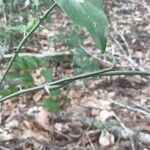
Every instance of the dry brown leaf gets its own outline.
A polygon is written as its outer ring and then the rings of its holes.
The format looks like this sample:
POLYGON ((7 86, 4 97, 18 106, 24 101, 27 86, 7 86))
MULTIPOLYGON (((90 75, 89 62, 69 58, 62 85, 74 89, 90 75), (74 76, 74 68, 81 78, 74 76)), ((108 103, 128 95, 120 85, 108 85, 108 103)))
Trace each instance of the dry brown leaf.
POLYGON ((112 111, 102 110, 98 116, 96 116, 96 119, 103 121, 105 121, 109 118, 114 116, 114 113, 112 111))
POLYGON ((10 116, 15 106, 15 104, 10 101, 5 101, 2 108, 4 110, 2 111, 6 113, 3 113, 3 117, 2 115, 3 118, 10 116))
POLYGON ((96 116, 99 115, 100 111, 99 109, 92 109, 91 114, 92 116, 96 116))
POLYGON ((35 102, 39 102, 37 101, 41 100, 42 97, 44 93, 43 91, 41 91, 37 92, 37 93, 33 95, 33 99, 35 102))
POLYGON ((2 113, 0 113, 0 126, 2 123, 2 113))
POLYGON ((96 98, 95 96, 91 96, 89 97, 84 97, 81 102, 81 105, 85 107, 93 108, 98 109, 104 109, 111 110, 111 102, 106 100, 96 98))
POLYGON ((41 83, 45 82, 45 78, 42 76, 41 75, 42 70, 43 72, 43 68, 38 68, 37 70, 31 73, 31 74, 33 78, 35 86, 36 85, 43 84, 41 83))
POLYGON ((37 114, 35 118, 36 124, 37 122, 39 126, 40 124, 40 128, 41 127, 45 130, 52 132, 52 127, 50 123, 49 124, 49 119, 48 115, 49 117, 49 112, 45 110, 43 110, 37 114))
POLYGON ((72 99, 79 99, 79 101, 84 94, 84 92, 83 91, 79 89, 80 90, 71 89, 69 92, 68 96, 72 99))
POLYGON ((31 129, 32 131, 33 125, 33 120, 25 120, 21 123, 23 124, 23 129, 27 130, 25 129, 31 129))
POLYGON ((12 119, 14 120, 12 120, 5 124, 5 127, 9 129, 13 128, 17 127, 16 128, 20 125, 19 124, 18 120, 12 119))
POLYGON ((51 140, 49 135, 47 133, 41 132, 40 133, 40 129, 38 132, 35 132, 29 129, 30 130, 26 129, 23 133, 21 137, 19 138, 25 139, 32 138, 32 137, 38 140, 43 141, 50 141, 51 140))
POLYGON ((6 122, 8 122, 15 118, 16 118, 19 113, 19 110, 16 108, 14 108, 9 116, 5 121, 6 122))
POLYGON ((107 131, 105 135, 101 134, 99 138, 99 144, 103 147, 113 144, 115 141, 115 137, 111 134, 108 132, 107 131))
POLYGON ((0 134, 0 141, 6 141, 15 140, 16 138, 16 136, 12 133, 10 133, 6 131, 5 131, 1 133, 0 134))
POLYGON ((60 123, 55 123, 54 128, 58 130, 60 132, 62 132, 63 125, 60 123))
POLYGON ((32 137, 36 137, 34 132, 33 131, 29 129, 25 129, 25 131, 23 133, 21 138, 23 139, 27 139, 32 137))

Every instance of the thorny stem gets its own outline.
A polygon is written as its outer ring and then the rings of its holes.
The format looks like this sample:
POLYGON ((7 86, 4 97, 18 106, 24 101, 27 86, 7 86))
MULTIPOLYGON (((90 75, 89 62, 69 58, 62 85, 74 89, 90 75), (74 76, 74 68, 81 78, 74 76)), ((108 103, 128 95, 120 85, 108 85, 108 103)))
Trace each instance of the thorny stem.
POLYGON ((113 65, 110 67, 105 69, 92 72, 79 75, 68 78, 63 79, 48 83, 40 85, 36 87, 30 88, 23 90, 21 90, 12 94, 9 95, 1 99, 0 98, 0 102, 2 102, 6 100, 20 95, 26 93, 32 92, 37 90, 44 89, 49 93, 49 90, 56 89, 54 88, 59 88, 65 84, 69 83, 75 80, 84 78, 93 76, 98 75, 102 73, 110 71, 115 67, 116 61, 114 55, 113 57, 113 65))
MULTIPOLYGON (((101 70, 88 73, 83 73, 85 74, 78 75, 71 77, 66 78, 55 81, 40 85, 35 87, 22 90, 16 92, 0 99, 0 103, 12 98, 16 97, 23 94, 39 90, 44 89, 46 89, 46 86, 48 86, 49 90, 53 90, 59 88, 60 88, 65 85, 78 79, 81 79, 89 77, 98 76, 108 76, 125 75, 137 75, 150 76, 150 72, 149 71, 145 72, 137 71, 129 71, 131 70, 125 71, 110 71, 114 68, 115 64, 115 60, 114 59, 114 64, 110 67, 106 69, 101 70)), ((1 85, 10 69, 11 66, 21 50, 22 46, 25 44, 28 39, 39 26, 42 22, 47 16, 52 9, 56 6, 56 3, 54 3, 45 13, 39 20, 32 30, 25 36, 18 46, 16 51, 15 54, 10 61, 4 74, 1 80, 0 81, 0 85, 1 85)))
POLYGON ((31 88, 25 89, 26 90, 21 90, 17 92, 7 96, 0 99, 0 103, 12 98, 16 97, 23 94, 39 90, 44 89, 45 89, 46 84, 47 85, 49 86, 49 90, 51 90, 55 89, 60 88, 65 84, 67 84, 74 81, 78 79, 82 79, 88 77, 92 77, 97 75, 98 76, 109 76, 126 75, 137 75, 146 76, 150 76, 150 72, 133 71, 127 70, 129 71, 107 71, 112 68, 110 66, 110 68, 98 71, 97 71, 90 73, 89 73, 78 75, 71 77, 63 79, 62 79, 55 81, 44 84, 31 88))
POLYGON ((52 10, 56 5, 56 3, 54 3, 45 13, 39 20, 34 27, 22 40, 18 46, 15 52, 15 54, 10 61, 4 74, 1 80, 0 81, 0 87, 1 85, 9 71, 13 63, 21 50, 22 46, 25 44, 28 39, 39 26, 47 16, 52 10))

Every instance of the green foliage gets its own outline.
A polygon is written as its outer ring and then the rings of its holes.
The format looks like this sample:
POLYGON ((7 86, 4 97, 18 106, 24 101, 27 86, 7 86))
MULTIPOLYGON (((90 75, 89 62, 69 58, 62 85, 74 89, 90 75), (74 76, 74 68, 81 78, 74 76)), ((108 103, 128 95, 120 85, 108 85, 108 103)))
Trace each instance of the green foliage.
POLYGON ((3 97, 11 94, 16 92, 17 90, 17 89, 13 84, 12 86, 2 89, 0 89, 0 97, 3 97))
POLYGON ((50 98, 44 101, 44 107, 48 109, 50 111, 54 113, 58 112, 60 109, 57 102, 53 99, 50 98))
POLYGON ((12 33, 20 31, 19 32, 21 31, 22 32, 26 31, 25 30, 26 26, 24 25, 15 25, 17 26, 12 26, 6 30, 9 32, 13 32, 12 33))
POLYGON ((52 81, 53 79, 53 75, 52 71, 48 69, 49 70, 46 70, 42 72, 42 76, 44 76, 45 80, 48 81, 52 81))
POLYGON ((21 74, 22 78, 21 76, 21 82, 23 86, 28 87, 32 86, 34 83, 34 81, 30 73, 31 72, 23 72, 25 73, 21 74))
MULTIPOLYGON (((86 52, 82 49, 80 48, 76 48, 73 52, 73 67, 75 71, 76 74, 80 74, 90 72, 95 71, 100 69, 99 65, 97 61, 93 59, 90 59, 90 58, 86 52)), ((84 80, 83 78, 84 85, 87 86, 88 86, 89 80, 90 79, 86 78, 84 80)))
MULTIPOLYGON (((39 16, 42 12, 39 8, 45 9, 45 8, 50 6, 53 2, 53 0, 36 0, 32 1, 14 0, 7 1, 0 0, 0 6, 5 8, 5 17, 6 23, 0 31, 0 43, 4 43, 10 46, 11 49, 18 44, 21 38, 25 37, 25 35, 33 29, 37 23, 39 16), (23 11, 22 11, 18 8, 23 8, 23 11), (7 28, 5 25, 8 25, 7 28)), ((56 3, 61 6, 70 18, 76 25, 86 29, 90 34, 93 38, 98 47, 104 52, 106 47, 106 42, 108 26, 108 22, 103 10, 103 5, 101 0, 85 0, 81 1, 77 0, 55 0, 56 3)), ((50 64, 48 60, 40 59, 33 57, 17 57, 11 69, 6 77, 7 81, 14 81, 14 83, 19 84, 22 88, 31 87, 34 83, 33 79, 31 75, 31 70, 36 69, 42 66, 45 70, 41 74, 45 79, 47 81, 53 81, 53 74, 52 70, 48 68, 50 64)), ((73 54, 73 66, 77 74, 98 70, 99 68, 97 61, 91 60, 84 50, 77 47, 73 54)), ((67 48, 72 49, 82 44, 83 42, 83 38, 80 33, 78 27, 74 27, 65 33, 66 34, 62 33, 55 37, 49 39, 49 41, 54 42, 62 42, 67 48)), ((55 98, 60 94, 60 90, 51 91, 51 97, 44 102, 44 106, 50 110, 50 111, 55 112, 59 111, 59 106, 55 98)), ((0 95, 4 96, 12 93, 17 90, 16 86, 10 85, 8 88, 0 91, 0 95)), ((51 65, 56 64, 61 64, 61 57, 57 57, 59 58, 54 58, 50 61, 53 61, 51 65)), ((87 85, 88 81, 89 80, 85 79, 84 81, 87 85)), ((3 16, 3 12, 0 11, 0 15, 3 16)))
POLYGON ((30 3, 30 5, 31 5, 33 9, 34 7, 36 11, 39 11, 40 7, 41 6, 45 5, 43 6, 48 7, 52 5, 54 1, 52 0, 32 0, 30 3))
POLYGON ((117 123, 112 121, 113 122, 109 122, 97 120, 94 122, 95 127, 97 127, 102 133, 103 134, 105 135, 107 131, 108 131, 112 128, 117 126, 117 123))
POLYGON ((82 44, 83 42, 83 40, 81 36, 77 31, 73 30, 72 29, 69 35, 68 33, 66 44, 69 48, 73 48, 82 44))
POLYGON ((25 87, 32 86, 34 83, 33 79, 31 75, 31 70, 33 70, 37 69, 41 66, 44 66, 42 67, 46 69, 43 72, 42 70, 41 76, 43 76, 44 77, 46 81, 52 81, 53 79, 53 74, 51 70, 52 69, 47 69, 47 68, 49 64, 49 60, 41 60, 40 58, 24 56, 25 57, 17 57, 16 61, 14 62, 10 72, 8 74, 6 78, 10 81, 14 81, 21 84, 23 88, 25 85, 25 87))
POLYGON ((76 72, 76 74, 79 74, 93 71, 98 70, 99 70, 98 62, 97 61, 92 59, 91 61, 90 58, 86 52, 84 50, 80 48, 76 48, 73 53, 74 53, 73 66, 76 72))
POLYGON ((87 30, 93 38, 99 49, 103 52, 104 52, 106 48, 106 44, 108 28, 108 22, 105 14, 103 10, 103 5, 102 0, 55 0, 56 3, 62 7, 62 8, 74 23, 79 26, 83 28, 87 29, 87 30))
POLYGON ((53 2, 53 0, 33 0, 29 1, 19 0, 0 0, 0 18, 2 17, 4 18, 0 28, 0 44, 1 46, 4 44, 8 46, 10 45, 11 50, 12 49, 19 43, 21 38, 26 34, 24 33, 30 32, 38 20, 39 16, 44 13, 41 10, 45 11, 53 2), (18 37, 19 34, 19 39, 18 37))
POLYGON ((0 41, 3 40, 9 36, 9 33, 3 28, 1 28, 0 31, 0 41))
POLYGON ((6 78, 9 81, 11 81, 21 84, 22 87, 29 87, 33 85, 34 83, 34 82, 29 69, 36 67, 37 67, 37 64, 35 60, 33 59, 35 58, 29 57, 31 58, 25 57, 18 57, 14 63, 12 67, 10 72, 8 74, 6 78))
POLYGON ((49 37, 48 41, 50 42, 48 43, 55 43, 55 45, 60 44, 58 43, 63 43, 65 47, 71 49, 80 45, 83 43, 83 37, 81 36, 79 31, 77 27, 75 26, 71 27, 68 31, 61 31, 56 35, 52 37, 49 37))
POLYGON ((30 73, 28 72, 18 73, 14 72, 10 72, 9 74, 8 72, 7 80, 22 84, 22 87, 28 87, 33 85, 34 83, 33 79, 30 73))
POLYGON ((35 18, 34 20, 30 22, 26 25, 20 25, 12 26, 6 30, 9 32, 14 32, 12 33, 17 32, 19 32, 17 31, 25 33, 23 32, 29 32, 33 29, 37 22, 37 21, 35 18))
POLYGON ((59 89, 54 89, 56 90, 51 90, 49 94, 49 99, 48 97, 45 101, 44 99, 44 107, 46 108, 53 113, 57 113, 58 112, 66 107, 68 107, 68 106, 70 103, 70 101, 67 96, 61 94, 61 90, 59 89))
POLYGON ((60 95, 61 92, 60 89, 54 89, 56 90, 52 90, 50 93, 50 94, 52 97, 60 95))
POLYGON ((40 0, 34 0, 33 3, 33 8, 34 6, 37 10, 40 4, 40 0))
POLYGON ((34 57, 29 57, 25 56, 23 57, 17 57, 17 58, 12 67, 12 69, 16 69, 19 68, 25 70, 29 69, 33 69, 37 68, 39 64, 38 59, 34 57))
POLYGON ((15 87, 16 86, 13 86, 9 87, 10 88, 0 90, 0 98, 11 94, 16 92, 17 91, 15 87))

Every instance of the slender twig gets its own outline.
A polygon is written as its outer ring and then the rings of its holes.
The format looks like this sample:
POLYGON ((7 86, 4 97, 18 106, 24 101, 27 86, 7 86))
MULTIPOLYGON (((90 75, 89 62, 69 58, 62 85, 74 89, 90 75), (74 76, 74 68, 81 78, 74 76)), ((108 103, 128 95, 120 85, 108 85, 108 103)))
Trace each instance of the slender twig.
POLYGON ((10 150, 10 149, 5 147, 1 145, 0 144, 0 149, 3 150, 10 150))
POLYGON ((130 0, 130 2, 140 5, 147 9, 148 13, 150 13, 150 8, 148 4, 145 0, 142 0, 142 3, 141 1, 137 2, 132 0, 130 0))
MULTIPOLYGON (((121 126, 124 130, 126 134, 128 133, 128 129, 121 120, 115 113, 114 111, 114 116, 117 120, 121 126)), ((135 147, 134 143, 133 136, 129 135, 129 138, 131 142, 131 146, 132 150, 135 150, 135 147)))
POLYGON ((39 90, 44 89, 49 92, 49 90, 50 90, 54 89, 59 88, 63 85, 78 79, 80 79, 93 76, 109 71, 114 68, 115 64, 115 61, 114 64, 109 68, 93 72, 83 74, 75 76, 68 78, 66 78, 52 82, 40 85, 36 87, 30 88, 23 90, 19 90, 21 91, 16 92, 5 97, 0 99, 0 102, 6 101, 6 100, 20 95, 23 94, 39 90))
MULTIPOLYGON (((42 58, 53 57, 66 56, 70 56, 73 54, 69 51, 59 52, 54 52, 46 51, 48 52, 40 53, 19 53, 18 56, 21 57, 31 57, 42 58)), ((2 56, 2 59, 9 59, 13 57, 14 57, 15 54, 4 54, 6 55, 2 56)))
POLYGON ((112 101, 112 103, 120 107, 125 108, 132 111, 137 112, 143 115, 149 119, 150 119, 150 113, 146 111, 139 108, 135 108, 131 106, 126 105, 115 101, 112 101))
MULTIPOLYGON (((102 69, 101 71, 97 71, 90 73, 83 74, 71 77, 66 78, 44 84, 31 88, 30 88, 23 90, 17 92, 9 95, 0 99, 0 103, 5 101, 14 97, 16 97, 23 94, 31 92, 36 91, 43 89, 45 89, 46 84, 47 85, 49 86, 49 90, 54 90, 52 89, 60 88, 62 85, 67 84, 74 81, 78 79, 82 79, 88 77, 92 77, 97 75, 98 76, 109 76, 126 75, 137 75, 146 76, 150 76, 150 72, 133 71, 117 71, 102 72, 102 69)), ((106 71, 106 69, 104 70, 106 71)))
POLYGON ((47 16, 52 10, 56 5, 56 3, 54 3, 45 13, 42 17, 41 16, 39 20, 34 27, 22 40, 18 46, 15 52, 15 54, 10 61, 4 74, 0 82, 0 86, 1 85, 10 69, 14 61, 18 55, 18 54, 21 50, 22 46, 25 44, 28 39, 39 26, 47 16))
POLYGON ((126 50, 126 55, 131 58, 131 54, 129 45, 124 36, 120 31, 113 26, 112 27, 117 34, 117 35, 121 36, 120 37, 124 43, 126 47, 127 51, 126 50))
MULTIPOLYGON (((122 60, 122 58, 128 61, 130 64, 129 64, 133 70, 137 69, 141 71, 145 71, 145 70, 142 66, 137 63, 130 57, 125 53, 124 53, 124 49, 121 44, 120 44, 116 38, 115 39, 113 35, 111 35, 111 37, 113 40, 118 46, 121 51, 122 49, 122 52, 125 54, 120 55, 122 54, 114 53, 115 56, 119 56, 122 60)), ((112 53, 110 51, 107 52, 112 53)))

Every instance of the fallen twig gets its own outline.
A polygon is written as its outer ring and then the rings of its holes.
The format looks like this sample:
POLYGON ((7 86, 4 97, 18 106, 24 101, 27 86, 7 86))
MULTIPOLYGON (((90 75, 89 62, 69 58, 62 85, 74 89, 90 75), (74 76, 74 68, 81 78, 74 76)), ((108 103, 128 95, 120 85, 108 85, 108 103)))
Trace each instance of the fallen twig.
MULTIPOLYGON (((117 120, 126 133, 128 132, 128 129, 127 128, 118 116, 114 113, 114 116, 117 120)), ((131 146, 132 150, 135 150, 135 145, 134 144, 133 137, 131 136, 129 137, 131 144, 131 146)))
MULTIPOLYGON (((41 53, 19 53, 18 56, 21 57, 29 57, 44 58, 54 57, 63 56, 68 56, 72 55, 72 53, 68 51, 60 52, 52 52, 48 51, 46 52, 39 54, 41 53)), ((13 57, 14 57, 15 54, 3 54, 5 55, 1 56, 0 60, 1 58, 1 60, 5 59, 9 59, 13 57)))
MULTIPOLYGON (((144 71, 145 69, 137 63, 131 58, 131 56, 126 55, 128 54, 121 54, 123 55, 116 53, 114 53, 114 55, 120 57, 122 60, 122 58, 126 60, 130 63, 131 68, 135 70, 137 69, 141 71, 144 71)), ((124 51, 124 50, 122 46, 118 41, 117 38, 116 40, 112 34, 111 37, 118 46, 120 49, 120 51, 121 49, 123 53, 124 51)), ((110 51, 107 52, 112 53, 110 51)))
MULTIPOLYGON (((95 123, 96 120, 94 118, 90 117, 86 117, 82 115, 73 115, 73 113, 69 113, 65 112, 66 113, 62 112, 64 113, 59 113, 55 115, 49 114, 49 118, 56 122, 67 122, 80 121, 83 125, 87 127, 90 126, 94 128, 96 128, 95 123)), ((131 137, 135 137, 141 142, 145 144, 150 144, 150 134, 149 134, 145 132, 139 132, 139 131, 128 128, 127 127, 125 132, 123 128, 118 126, 115 126, 111 128, 110 127, 109 132, 111 132, 112 133, 118 137, 120 137, 124 139, 129 139, 131 137)))
POLYGON ((115 101, 111 101, 112 103, 120 107, 128 109, 132 111, 137 112, 143 115, 149 119, 150 119, 150 113, 144 110, 137 108, 136 108, 129 106, 126 105, 115 101))

